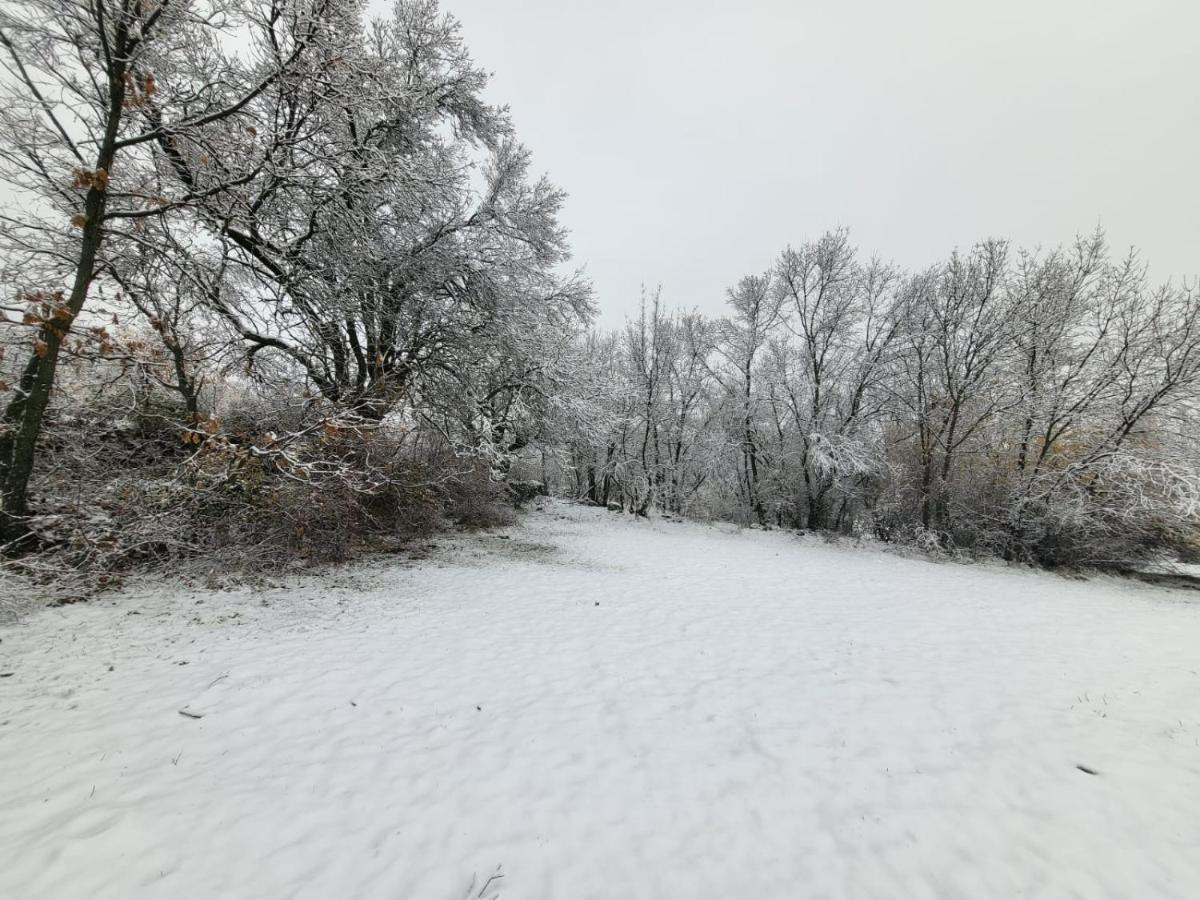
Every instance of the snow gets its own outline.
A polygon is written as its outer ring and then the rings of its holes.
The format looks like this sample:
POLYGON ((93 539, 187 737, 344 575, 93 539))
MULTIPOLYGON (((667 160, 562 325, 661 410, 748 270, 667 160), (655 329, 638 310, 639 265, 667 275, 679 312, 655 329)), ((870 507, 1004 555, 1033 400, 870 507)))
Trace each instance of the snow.
POLYGON ((379 561, 256 590, 133 589, 103 602, 44 611, 1 631, 0 750, 0 897, 313 897, 445 898, 1172 897, 1200 897, 1200 605, 1187 592, 1107 580, 1075 580, 994 566, 940 564, 788 535, 627 517, 555 503, 510 531, 442 541, 425 559, 379 561))

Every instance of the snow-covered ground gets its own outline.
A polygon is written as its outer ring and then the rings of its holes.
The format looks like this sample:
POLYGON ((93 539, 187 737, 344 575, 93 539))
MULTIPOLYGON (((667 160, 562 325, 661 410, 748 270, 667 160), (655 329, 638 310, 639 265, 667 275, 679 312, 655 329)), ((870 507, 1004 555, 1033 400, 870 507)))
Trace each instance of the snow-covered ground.
POLYGON ((461 898, 1128 897, 1200 897, 1200 604, 1189 593, 1108 581, 1079 581, 994 567, 930 563, 793 536, 624 517, 555 503, 506 533, 442 540, 426 560, 376 562, 259 591, 133 590, 101 602, 46 611, 0 634, 0 898, 461 898))

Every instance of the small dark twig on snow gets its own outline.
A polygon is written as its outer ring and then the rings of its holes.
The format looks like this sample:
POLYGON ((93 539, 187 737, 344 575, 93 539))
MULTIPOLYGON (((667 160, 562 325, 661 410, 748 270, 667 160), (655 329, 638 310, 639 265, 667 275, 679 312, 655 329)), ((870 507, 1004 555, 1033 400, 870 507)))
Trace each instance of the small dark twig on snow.
POLYGON ((500 871, 499 865, 495 874, 494 874, 485 882, 477 895, 477 898, 482 898, 485 893, 492 882, 503 878, 504 876, 500 871))

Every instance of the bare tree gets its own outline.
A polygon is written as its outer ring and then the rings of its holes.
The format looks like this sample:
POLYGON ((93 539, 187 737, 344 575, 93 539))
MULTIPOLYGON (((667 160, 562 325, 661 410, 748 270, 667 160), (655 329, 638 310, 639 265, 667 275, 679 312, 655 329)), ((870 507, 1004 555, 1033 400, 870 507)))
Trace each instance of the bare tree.
MULTIPOLYGON (((811 528, 826 528, 832 523, 832 490, 868 473, 872 464, 864 439, 872 418, 870 405, 876 398, 879 378, 899 328, 893 296, 898 280, 895 270, 874 260, 864 267, 857 262, 846 231, 836 231, 796 250, 786 249, 776 268, 777 285, 791 314, 789 325, 797 339, 796 346, 775 354, 782 388, 800 446, 799 462, 805 489, 804 525, 811 528)), ((834 519, 842 518, 846 509, 844 501, 834 519)))
POLYGON ((1012 395, 993 379, 1008 344, 1011 310, 1005 283, 1008 252, 1004 242, 989 241, 976 246, 966 255, 955 253, 944 267, 911 281, 906 292, 900 365, 906 381, 898 397, 909 411, 917 445, 920 473, 920 519, 924 528, 943 531, 950 525, 949 485, 958 453, 984 425, 1013 403, 1012 395))
POLYGON ((756 368, 761 354, 781 320, 782 295, 774 289, 771 273, 745 277, 726 294, 733 311, 730 318, 722 322, 720 349, 732 369, 732 379, 729 388, 737 399, 736 405, 742 461, 742 485, 747 506, 758 524, 765 524, 767 519, 766 508, 759 487, 762 449, 760 445, 756 419, 761 398, 756 389, 756 368))
POLYGON ((22 321, 33 330, 30 353, 4 411, 0 448, 0 534, 9 540, 20 536, 28 509, 28 487, 64 341, 81 314, 96 278, 138 240, 139 222, 206 200, 229 195, 269 161, 256 153, 249 167, 216 165, 208 154, 214 132, 229 136, 254 100, 292 73, 326 29, 327 6, 273 3, 265 7, 128 0, 78 3, 73 0, 26 0, 0 16, 0 39, 6 71, 2 126, 9 161, 3 175, 24 200, 28 213, 4 217, 3 239, 10 257, 8 278, 31 306, 22 321), (155 192, 154 149, 173 160, 188 161, 192 176, 185 189, 169 198, 155 192), (248 26, 272 52, 254 55, 249 63, 225 48, 234 32, 248 26))

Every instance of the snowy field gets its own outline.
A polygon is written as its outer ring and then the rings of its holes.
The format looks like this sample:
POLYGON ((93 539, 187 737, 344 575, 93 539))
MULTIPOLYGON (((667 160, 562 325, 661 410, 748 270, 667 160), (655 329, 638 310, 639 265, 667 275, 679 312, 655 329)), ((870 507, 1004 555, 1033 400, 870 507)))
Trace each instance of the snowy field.
POLYGON ((0 633, 0 894, 3 898, 554 898, 769 898, 1200 897, 1200 604, 1191 593, 1103 580, 1077 581, 995 567, 929 563, 795 536, 629 518, 554 503, 509 532, 439 540, 423 560, 376 562, 257 591, 133 590, 102 602, 45 611, 0 633))

